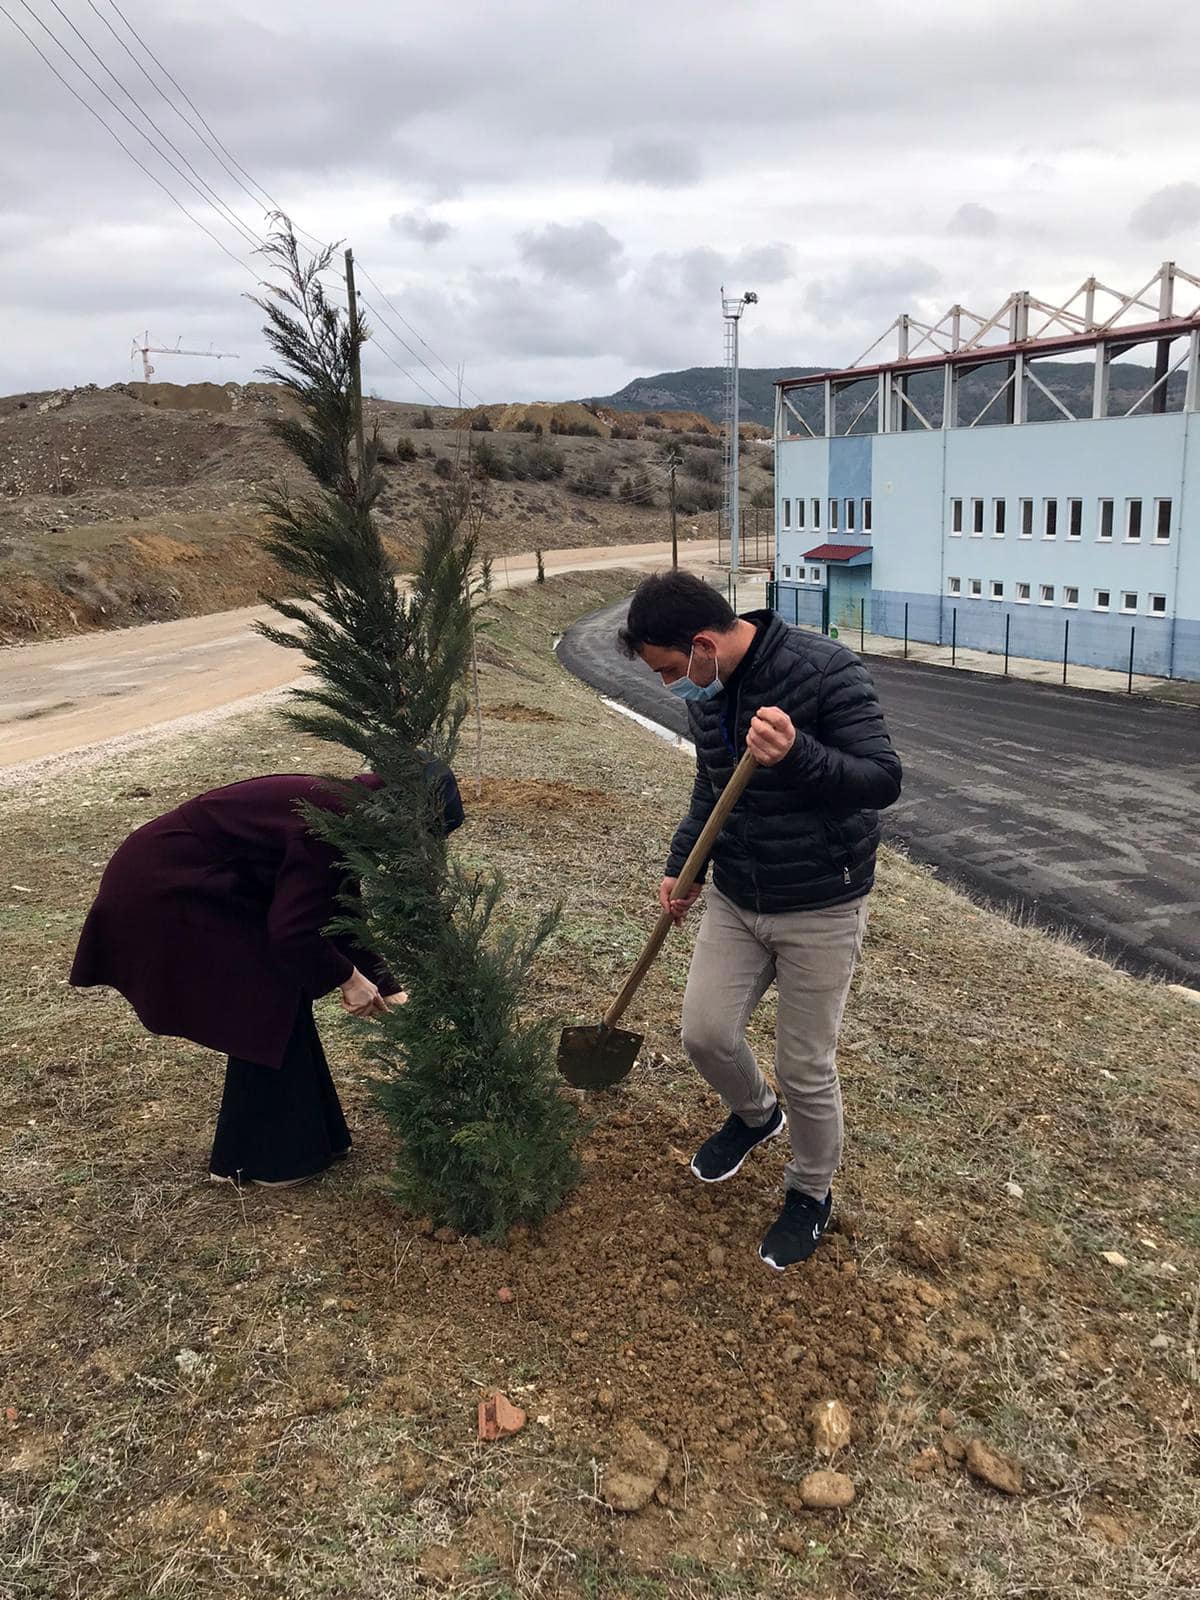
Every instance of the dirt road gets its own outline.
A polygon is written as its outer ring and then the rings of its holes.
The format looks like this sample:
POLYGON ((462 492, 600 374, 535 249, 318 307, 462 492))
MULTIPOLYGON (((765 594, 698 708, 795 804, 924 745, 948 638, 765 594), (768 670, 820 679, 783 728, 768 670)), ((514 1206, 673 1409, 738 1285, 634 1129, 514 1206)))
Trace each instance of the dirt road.
MULTIPOLYGON (((261 606, 0 651, 0 768, 62 754, 221 707, 292 683, 298 675, 299 657, 264 640, 252 630, 255 622, 273 617, 268 607, 261 606)), ((652 568, 669 559, 670 545, 657 543, 577 548, 543 552, 547 574, 621 566, 652 568)), ((533 582, 537 560, 531 555, 495 558, 494 578, 498 588, 533 582)), ((684 560, 694 568, 716 560, 716 543, 698 541, 684 545, 684 560)))

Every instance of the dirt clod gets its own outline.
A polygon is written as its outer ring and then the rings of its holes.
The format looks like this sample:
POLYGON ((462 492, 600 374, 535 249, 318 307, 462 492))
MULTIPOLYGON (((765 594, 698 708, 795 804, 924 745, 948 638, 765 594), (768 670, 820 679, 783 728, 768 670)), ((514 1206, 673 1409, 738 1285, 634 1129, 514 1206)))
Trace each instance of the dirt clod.
POLYGON ((812 1446, 818 1454, 832 1457, 850 1443, 852 1431, 852 1418, 846 1407, 837 1399, 828 1399, 821 1402, 811 1410, 808 1420, 812 1431, 812 1446))
POLYGON ((809 1474, 800 1482, 799 1495, 803 1505, 811 1509, 838 1510, 847 1508, 855 1500, 855 1488, 851 1479, 843 1473, 827 1470, 818 1470, 809 1474))
POLYGON ((967 1443, 965 1452, 967 1469, 971 1476, 1006 1495, 1019 1495, 1023 1488, 1023 1476, 1020 1464, 1012 1458, 994 1450, 984 1441, 974 1437, 967 1443))
POLYGON ((934 1446, 926 1446, 915 1454, 909 1461, 907 1470, 912 1477, 917 1478, 924 1477, 941 1469, 943 1462, 942 1453, 934 1446))
POLYGON ((611 1510, 626 1513, 640 1512, 648 1505, 666 1475, 670 1460, 668 1448, 633 1424, 625 1423, 619 1431, 617 1452, 612 1458, 603 1478, 602 1497, 611 1510))

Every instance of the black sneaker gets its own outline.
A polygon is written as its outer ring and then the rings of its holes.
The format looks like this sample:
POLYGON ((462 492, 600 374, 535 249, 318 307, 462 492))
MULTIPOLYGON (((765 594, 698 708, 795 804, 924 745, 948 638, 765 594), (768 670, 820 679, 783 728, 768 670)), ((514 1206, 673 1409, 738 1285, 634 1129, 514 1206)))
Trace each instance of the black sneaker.
POLYGON ((759 1248, 759 1258, 775 1270, 780 1271, 808 1259, 817 1248, 829 1223, 832 1207, 831 1191, 822 1202, 799 1190, 788 1190, 780 1215, 765 1236, 759 1248))
POLYGON ((712 1183, 723 1181, 735 1175, 755 1147, 783 1132, 786 1126, 786 1119, 781 1106, 777 1103, 771 1117, 761 1126, 751 1127, 736 1114, 731 1114, 721 1128, 702 1145, 691 1163, 691 1172, 702 1181, 712 1183))

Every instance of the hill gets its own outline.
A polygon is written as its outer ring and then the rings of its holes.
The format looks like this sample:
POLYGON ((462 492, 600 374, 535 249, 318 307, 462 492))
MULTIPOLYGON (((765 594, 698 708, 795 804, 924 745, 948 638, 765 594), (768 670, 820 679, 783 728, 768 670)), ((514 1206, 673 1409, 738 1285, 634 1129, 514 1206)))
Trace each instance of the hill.
MULTIPOLYGON (((276 386, 132 384, 0 397, 0 645, 76 631, 215 612, 253 603, 281 579, 259 546, 261 493, 274 478, 296 472, 267 425, 285 402, 276 386)), ((580 405, 489 407, 473 418, 372 398, 365 403, 367 430, 378 428, 384 489, 378 504, 381 527, 400 566, 406 563, 420 518, 446 486, 464 471, 489 480, 481 544, 494 555, 668 538, 664 452, 669 445, 683 457, 677 489, 683 536, 712 535, 722 493, 718 429, 696 415, 693 428, 657 426, 642 416, 597 415, 580 405)), ((748 504, 763 508, 771 503, 770 450, 747 453, 743 485, 748 504)))
MULTIPOLYGON (((633 380, 617 393, 585 402, 591 406, 634 412, 680 411, 697 413, 716 421, 722 418, 725 376, 723 367, 695 367, 633 380)), ((774 416, 774 384, 779 378, 805 376, 824 370, 816 367, 776 368, 743 368, 739 372, 742 420, 772 428, 774 416)))
MULTIPOLYGON (((615 394, 586 401, 588 407, 646 413, 672 409, 691 411, 719 421, 724 408, 724 367, 696 367, 635 379, 615 394)), ((739 374, 742 421, 774 427, 774 385, 779 379, 815 375, 828 369, 819 367, 741 368, 739 374)), ((1089 362, 1041 362, 1036 369, 1039 379, 1077 416, 1089 414, 1094 370, 1089 362)), ((1132 407, 1154 380, 1153 367, 1117 360, 1111 368, 1111 411, 1120 414, 1132 407)), ((960 382, 960 417, 967 423, 977 416, 996 390, 998 364, 967 373, 960 382)), ((909 393, 928 417, 930 402, 940 417, 941 373, 931 372, 915 378, 909 393)), ((1062 416, 1054 402, 1031 384, 1029 396, 1029 421, 1050 421, 1062 416)), ((1184 373, 1175 373, 1167 387, 1174 410, 1183 394, 1184 373)), ((995 403, 985 420, 1001 421, 1001 402, 995 403)), ((813 412, 819 403, 817 390, 810 394, 813 412)))

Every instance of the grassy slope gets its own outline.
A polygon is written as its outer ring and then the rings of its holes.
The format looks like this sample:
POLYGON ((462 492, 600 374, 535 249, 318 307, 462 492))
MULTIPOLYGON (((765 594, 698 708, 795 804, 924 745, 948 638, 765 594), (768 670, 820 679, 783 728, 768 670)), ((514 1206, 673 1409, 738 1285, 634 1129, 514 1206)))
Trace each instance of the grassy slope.
MULTIPOLYGON (((1196 1012, 1162 989, 1121 977, 1073 948, 985 912, 895 855, 887 855, 842 1049, 851 1141, 839 1192, 847 1220, 805 1274, 778 1280, 752 1258, 783 1168, 775 1151, 718 1192, 697 1191, 682 1163, 715 1111, 679 1058, 676 1030, 688 939, 673 942, 635 1007, 650 1063, 594 1110, 580 1194, 536 1236, 498 1251, 432 1237, 385 1198, 389 1138, 355 1070, 353 1028, 325 1008, 327 1038, 358 1139, 356 1160, 313 1190, 238 1198, 201 1181, 220 1064, 187 1044, 144 1036, 115 996, 71 993, 63 979, 74 936, 105 857, 129 829, 203 787, 258 772, 325 764, 264 713, 84 766, 50 768, 0 795, 6 854, 0 909, 5 944, 0 1028, 2 1303, 0 1318, 0 1588, 19 1596, 388 1595, 435 1591, 498 1596, 1041 1595, 1185 1596, 1196 1586, 1198 1270, 1196 1012), (613 1451, 614 1418, 631 1418, 672 1446, 665 1504, 621 1521, 596 1502, 596 1469, 613 1451), (845 1461, 860 1498, 844 1519, 797 1510, 793 1485, 814 1464, 803 1414, 826 1394, 851 1405, 857 1438, 845 1461), (1023 1462, 1027 1493, 1016 1502, 982 1489, 946 1458, 938 1411, 952 1408, 959 1436, 981 1435, 1023 1462), (500 1448, 474 1444, 473 1403, 496 1383, 531 1411, 528 1429, 500 1448)), ((639 948, 668 828, 686 798, 689 763, 561 674, 548 650, 566 620, 609 599, 618 578, 569 578, 499 600, 484 673, 486 779, 461 848, 505 870, 516 917, 563 897, 566 915, 533 1003, 591 1017, 639 948)))

